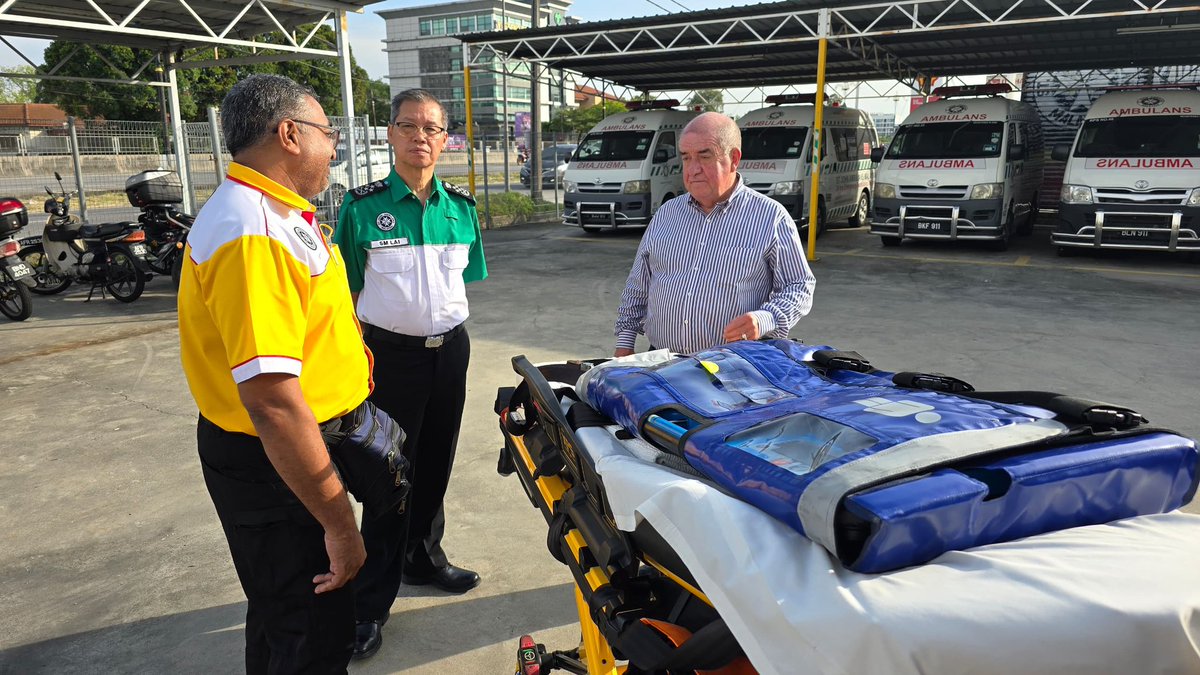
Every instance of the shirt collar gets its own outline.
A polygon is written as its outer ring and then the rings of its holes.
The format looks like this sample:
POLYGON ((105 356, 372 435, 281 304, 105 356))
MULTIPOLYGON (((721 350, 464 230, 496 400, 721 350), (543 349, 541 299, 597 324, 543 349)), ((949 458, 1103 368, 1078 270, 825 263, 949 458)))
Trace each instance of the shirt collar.
MULTIPOLYGON (((399 202, 410 195, 415 199, 415 195, 393 167, 388 177, 390 191, 393 201, 399 202)), ((432 187, 430 195, 431 201, 436 193, 439 195, 438 200, 439 202, 445 195, 441 182, 435 174, 432 179, 432 187)))
MULTIPOLYGON (((716 203, 710 214, 713 215, 719 215, 738 202, 747 189, 739 172, 736 176, 734 188, 727 199, 716 203)), ((703 213, 703 210, 698 202, 689 194, 688 202, 695 208, 703 213)))
POLYGON ((236 162, 230 162, 226 176, 234 181, 257 191, 285 205, 307 213, 312 213, 317 210, 310 202, 294 192, 255 170, 236 162))

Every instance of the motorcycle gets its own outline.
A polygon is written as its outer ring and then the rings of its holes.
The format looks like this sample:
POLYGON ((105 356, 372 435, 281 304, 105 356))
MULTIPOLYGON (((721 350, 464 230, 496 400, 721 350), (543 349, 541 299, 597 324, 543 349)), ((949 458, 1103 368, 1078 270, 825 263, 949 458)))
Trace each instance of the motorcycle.
POLYGON ((0 198, 0 313, 13 321, 23 321, 32 314, 32 295, 28 286, 32 284, 33 269, 18 256, 20 245, 12 236, 28 224, 28 211, 20 200, 13 198, 0 198))
POLYGON ((182 185, 175 172, 163 169, 154 169, 138 173, 127 179, 125 190, 130 204, 142 210, 137 219, 146 235, 150 253, 145 262, 155 274, 170 275, 176 290, 179 283, 187 237, 194 222, 194 216, 178 211, 176 207, 183 202, 182 185))
POLYGON ((144 259, 150 255, 145 233, 137 222, 119 222, 95 224, 83 223, 70 213, 70 199, 76 193, 68 193, 62 185, 61 175, 55 172, 60 188, 59 196, 46 187, 50 198, 45 201, 44 210, 49 216, 41 237, 32 237, 21 240, 20 257, 34 269, 35 286, 31 290, 35 293, 46 295, 60 293, 74 282, 92 284, 86 301, 90 301, 97 288, 106 291, 119 301, 129 303, 141 297, 151 270, 144 259))

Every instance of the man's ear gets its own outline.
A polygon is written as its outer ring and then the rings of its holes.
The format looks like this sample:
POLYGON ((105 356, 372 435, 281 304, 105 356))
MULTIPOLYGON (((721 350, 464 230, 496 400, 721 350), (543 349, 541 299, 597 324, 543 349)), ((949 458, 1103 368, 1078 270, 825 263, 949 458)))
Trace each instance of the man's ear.
POLYGON ((742 153, 740 149, 735 147, 730 150, 730 156, 732 168, 736 170, 740 162, 741 157, 742 153))
POLYGON ((302 132, 297 124, 292 120, 283 120, 278 126, 276 130, 274 139, 286 153, 293 155, 297 155, 301 154, 300 140, 299 137, 302 132))

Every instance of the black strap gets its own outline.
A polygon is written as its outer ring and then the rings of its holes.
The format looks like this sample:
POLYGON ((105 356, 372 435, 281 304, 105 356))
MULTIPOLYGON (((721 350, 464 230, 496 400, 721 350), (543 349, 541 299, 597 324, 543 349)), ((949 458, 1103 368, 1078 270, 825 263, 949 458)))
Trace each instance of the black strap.
POLYGON ((575 401, 568 409, 566 415, 568 421, 572 429, 576 430, 587 427, 603 427, 615 424, 611 419, 581 401, 575 401))
POLYGON ((1062 421, 1104 428, 1129 429, 1148 423, 1148 419, 1132 409, 1122 406, 1049 392, 1039 391, 996 391, 994 392, 973 392, 963 395, 972 398, 1003 404, 1030 405, 1043 408, 1052 412, 1062 421))
POLYGON ((901 387, 936 391, 959 394, 963 394, 974 391, 974 387, 965 381, 945 375, 928 373, 906 372, 894 373, 892 380, 894 384, 901 387))
POLYGON ((814 362, 827 369, 842 370, 848 370, 865 373, 871 372, 875 370, 867 360, 858 353, 854 351, 824 350, 816 350, 812 355, 814 362))

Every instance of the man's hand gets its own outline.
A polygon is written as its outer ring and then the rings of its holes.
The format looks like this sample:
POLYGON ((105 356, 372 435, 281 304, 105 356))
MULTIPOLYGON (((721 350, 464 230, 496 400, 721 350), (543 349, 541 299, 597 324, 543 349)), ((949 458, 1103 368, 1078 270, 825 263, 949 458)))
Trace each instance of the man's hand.
POLYGON ((629 348, 616 348, 613 353, 614 357, 622 357, 632 355, 634 352, 634 350, 629 348))
POLYGON ((761 336, 760 330, 752 314, 746 313, 735 318, 724 328, 723 335, 725 342, 733 342, 741 340, 758 340, 761 336))
POLYGON ((365 562, 366 554, 362 537, 357 529, 350 529, 342 534, 326 531, 324 539, 327 552, 330 562, 330 569, 328 573, 316 575, 312 583, 316 584, 315 593, 319 594, 340 588, 354 578, 365 562))

